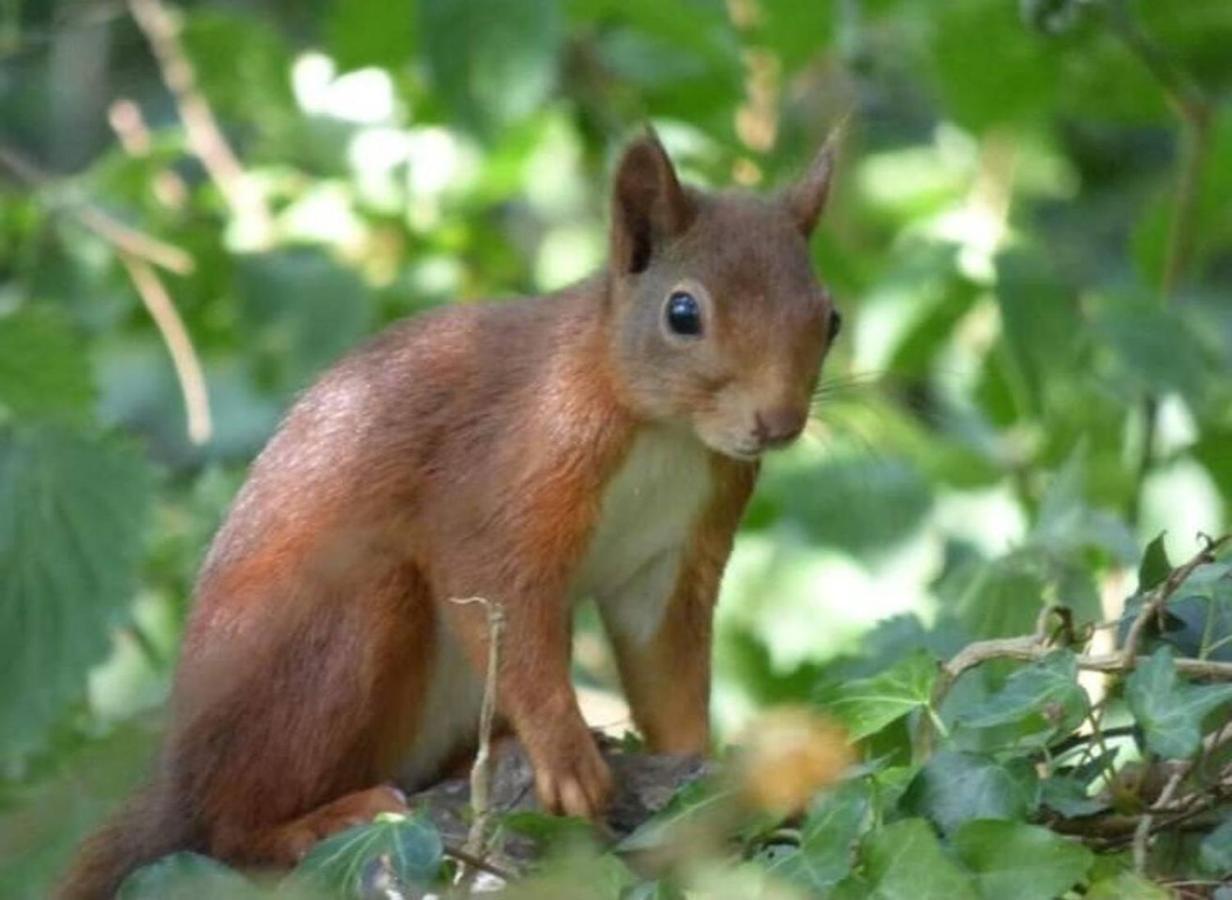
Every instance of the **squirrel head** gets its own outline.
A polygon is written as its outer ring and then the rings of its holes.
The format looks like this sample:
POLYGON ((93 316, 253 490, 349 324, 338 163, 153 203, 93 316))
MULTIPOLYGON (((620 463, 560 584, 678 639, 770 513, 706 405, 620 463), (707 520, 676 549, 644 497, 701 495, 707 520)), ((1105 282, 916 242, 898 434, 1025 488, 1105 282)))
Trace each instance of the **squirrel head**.
POLYGON ((708 448, 737 459, 756 459, 766 450, 790 443, 804 428, 823 359, 841 322, 829 294, 811 268, 808 240, 824 208, 834 166, 834 140, 828 141, 801 179, 773 196, 731 192, 707 193, 681 185, 669 158, 653 132, 627 146, 616 170, 612 196, 611 272, 612 358, 633 411, 651 421, 684 423, 708 448))

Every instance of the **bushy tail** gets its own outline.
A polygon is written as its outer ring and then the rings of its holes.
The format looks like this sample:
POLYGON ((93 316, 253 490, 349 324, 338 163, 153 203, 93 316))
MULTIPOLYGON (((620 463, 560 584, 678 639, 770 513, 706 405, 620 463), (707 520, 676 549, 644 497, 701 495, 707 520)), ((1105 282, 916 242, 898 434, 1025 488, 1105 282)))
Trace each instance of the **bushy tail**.
POLYGON ((130 872, 162 856, 192 847, 192 831, 187 817, 177 813, 159 786, 152 783, 139 791, 99 829, 82 843, 72 864, 58 885, 54 895, 57 900, 112 900, 121 883, 130 872))

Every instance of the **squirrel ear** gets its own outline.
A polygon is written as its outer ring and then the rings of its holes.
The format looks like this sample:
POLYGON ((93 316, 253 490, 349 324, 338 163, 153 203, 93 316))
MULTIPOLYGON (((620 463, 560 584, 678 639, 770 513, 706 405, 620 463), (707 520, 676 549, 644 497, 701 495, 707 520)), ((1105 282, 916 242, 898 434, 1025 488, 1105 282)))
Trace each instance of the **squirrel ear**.
POLYGON ((644 270, 661 243, 683 232, 693 220, 695 212, 691 201, 679 182, 672 164, 654 131, 648 128, 646 134, 632 142, 623 153, 615 173, 612 204, 612 264, 615 269, 623 273, 635 273, 644 270))
POLYGON ((799 230, 806 238, 811 235, 826 205, 837 155, 837 146, 844 130, 841 124, 831 133, 803 176, 785 190, 781 199, 799 230))

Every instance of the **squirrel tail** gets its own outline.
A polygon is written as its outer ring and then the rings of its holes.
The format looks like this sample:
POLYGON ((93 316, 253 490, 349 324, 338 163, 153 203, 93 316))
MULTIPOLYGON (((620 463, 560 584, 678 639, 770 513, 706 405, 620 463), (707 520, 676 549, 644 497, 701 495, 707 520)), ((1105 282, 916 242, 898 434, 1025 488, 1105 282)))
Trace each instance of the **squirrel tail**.
POLYGON ((167 854, 190 848, 194 842, 191 825, 186 818, 176 813, 157 783, 150 783, 136 793, 96 831, 81 844, 72 864, 57 886, 53 895, 56 900, 112 900, 124 879, 132 871, 167 854))

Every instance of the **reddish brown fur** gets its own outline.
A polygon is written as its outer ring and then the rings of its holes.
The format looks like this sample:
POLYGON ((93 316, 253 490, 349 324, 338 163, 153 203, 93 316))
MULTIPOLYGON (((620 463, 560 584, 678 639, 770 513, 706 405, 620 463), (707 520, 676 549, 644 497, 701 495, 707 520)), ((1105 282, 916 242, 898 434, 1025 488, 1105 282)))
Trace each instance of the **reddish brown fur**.
POLYGON ((437 311, 394 326, 331 370, 299 401, 256 462, 203 566, 173 694, 171 730, 152 785, 86 846, 60 891, 63 898, 107 898, 130 869, 175 849, 194 849, 237 863, 286 865, 324 835, 402 803, 386 785, 433 722, 421 720, 442 633, 453 634, 477 671, 485 664, 487 635, 482 609, 448 601, 477 595, 501 600, 508 620, 499 689, 504 715, 533 758, 540 800, 553 811, 595 816, 605 803, 611 780, 583 720, 570 681, 570 586, 602 511, 604 491, 639 436, 670 423, 691 424, 710 449, 710 493, 691 530, 664 615, 645 644, 615 634, 620 669, 636 720, 653 747, 681 752, 706 749, 711 611, 736 527, 755 480, 753 413, 807 405, 824 349, 828 299, 809 271, 805 238, 825 196, 827 155, 782 202, 740 197, 712 198, 681 188, 657 140, 636 141, 620 164, 615 191, 611 270, 551 297, 437 311), (660 296, 682 276, 703 280, 713 296, 713 344, 674 350, 661 334, 660 296))

